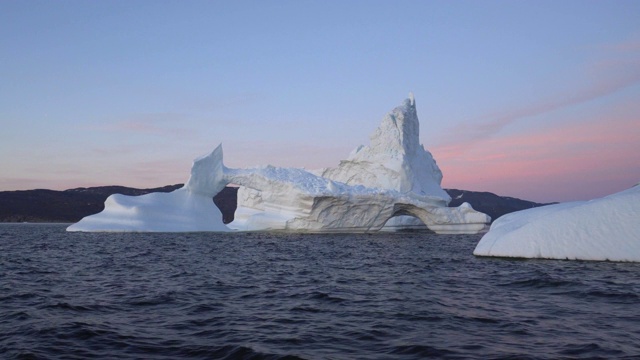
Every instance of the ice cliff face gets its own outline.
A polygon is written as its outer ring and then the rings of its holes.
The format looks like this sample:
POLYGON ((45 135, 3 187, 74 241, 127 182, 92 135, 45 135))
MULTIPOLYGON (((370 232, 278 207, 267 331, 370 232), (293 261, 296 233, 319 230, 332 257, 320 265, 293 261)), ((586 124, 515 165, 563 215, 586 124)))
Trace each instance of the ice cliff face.
POLYGON ((419 125, 414 101, 412 96, 385 117, 381 125, 371 137, 371 146, 359 148, 337 168, 325 170, 321 176, 302 169, 281 168, 270 166, 248 169, 229 169, 224 166, 221 145, 208 155, 194 161, 189 179, 183 188, 170 193, 153 193, 137 197, 114 195, 108 198, 103 212, 87 217, 69 227, 67 231, 227 231, 231 229, 250 231, 267 230, 310 231, 325 232, 378 231, 392 218, 410 216, 418 219, 428 227, 438 233, 475 233, 483 229, 490 219, 487 215, 474 210, 466 203, 456 208, 445 207, 451 198, 440 187, 442 175, 431 155, 419 143, 419 125), (211 199, 229 183, 241 185, 235 219, 228 227, 223 224, 221 214, 211 199))
POLYGON ((370 146, 361 145, 350 154, 347 160, 341 161, 338 167, 327 169, 322 172, 323 177, 351 185, 361 185, 372 188, 385 189, 392 189, 404 194, 410 193, 427 201, 446 206, 451 199, 447 193, 441 188, 442 174, 430 152, 426 151, 419 141, 419 122, 414 98, 412 94, 402 104, 394 109, 384 117, 380 125, 370 137, 370 146))

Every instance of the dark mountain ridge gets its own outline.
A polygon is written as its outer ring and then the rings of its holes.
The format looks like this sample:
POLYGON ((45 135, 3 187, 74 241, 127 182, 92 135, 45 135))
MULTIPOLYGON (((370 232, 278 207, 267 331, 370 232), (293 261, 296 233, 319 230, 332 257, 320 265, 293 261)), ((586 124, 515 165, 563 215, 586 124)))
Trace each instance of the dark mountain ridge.
MULTIPOLYGON (((100 212, 104 209, 104 203, 107 197, 116 193, 127 195, 141 195, 153 192, 169 192, 182 187, 182 183, 157 188, 141 189, 119 186, 107 186, 83 188, 77 188, 61 191, 41 189, 16 191, 0 191, 0 222, 58 222, 69 223, 76 222, 86 216, 100 212)), ((539 206, 547 205, 510 197, 503 197, 492 193, 453 189, 445 189, 452 198, 450 206, 458 206, 464 202, 470 203, 476 210, 486 213, 494 220, 507 213, 539 206)), ((212 199, 223 214, 223 223, 232 222, 237 204, 237 187, 227 187, 212 199)))
POLYGON ((444 189, 453 198, 448 206, 456 207, 467 201, 475 209, 491 216, 492 221, 506 214, 517 211, 552 204, 550 203, 538 203, 511 197, 500 196, 489 192, 478 192, 465 190, 451 189, 444 189))

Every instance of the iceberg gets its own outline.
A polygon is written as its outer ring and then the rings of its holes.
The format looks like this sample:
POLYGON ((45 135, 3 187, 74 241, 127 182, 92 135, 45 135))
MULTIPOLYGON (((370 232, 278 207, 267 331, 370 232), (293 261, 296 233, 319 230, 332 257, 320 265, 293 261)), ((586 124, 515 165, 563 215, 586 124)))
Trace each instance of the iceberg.
POLYGON ((234 178, 232 182, 241 186, 238 191, 238 205, 234 220, 228 227, 238 230, 286 230, 309 231, 378 231, 386 225, 398 228, 412 228, 419 224, 439 233, 476 233, 483 230, 490 219, 486 214, 475 211, 467 202, 457 208, 447 208, 451 198, 441 187, 442 174, 433 157, 419 142, 419 124, 414 96, 410 94, 408 99, 385 116, 380 125, 370 137, 370 146, 359 145, 338 167, 309 172, 297 169, 285 169, 269 167, 251 170, 255 174, 260 173, 261 181, 249 180, 245 171, 242 179, 234 178))
POLYGON ((222 147, 218 146, 212 153, 194 160, 190 177, 183 187, 168 193, 153 193, 137 196, 128 196, 120 194, 114 194, 108 197, 105 202, 105 208, 102 212, 85 217, 78 222, 68 227, 66 231, 107 232, 186 232, 209 231, 227 231, 231 230, 222 222, 222 214, 213 201, 213 197, 223 189, 226 184, 221 177, 222 155, 222 147))
POLYGON ((397 224, 404 225, 419 223, 438 233, 475 233, 484 230, 490 219, 486 214, 476 211, 467 202, 456 208, 446 207, 451 198, 440 186, 442 174, 431 154, 419 142, 419 125, 414 99, 412 95, 401 105, 385 116, 380 126, 370 138, 371 145, 359 147, 336 168, 324 169, 313 172, 302 169, 268 166, 243 169, 232 169, 224 166, 221 144, 210 154, 194 161, 188 182, 181 188, 170 193, 153 193, 136 197, 115 194, 109 197, 102 212, 85 218, 69 227, 67 231, 227 231, 231 230, 250 231, 276 230, 310 232, 363 232, 378 231, 398 217, 397 224), (240 185, 235 221, 227 225, 222 224, 222 215, 211 199, 228 184, 240 185), (417 219, 412 223, 401 218, 417 219))
POLYGON ((476 246, 473 255, 482 256, 606 261, 623 261, 640 262, 640 185, 602 198, 586 201, 555 204, 511 213, 498 218, 476 246))

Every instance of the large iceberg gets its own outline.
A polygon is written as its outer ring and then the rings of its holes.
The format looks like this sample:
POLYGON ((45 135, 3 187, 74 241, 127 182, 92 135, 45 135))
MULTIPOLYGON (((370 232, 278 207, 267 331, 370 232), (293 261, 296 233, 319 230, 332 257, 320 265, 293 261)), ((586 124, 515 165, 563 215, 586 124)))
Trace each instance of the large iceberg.
POLYGON ((241 186, 238 192, 238 205, 234 220, 228 227, 239 230, 370 231, 376 231, 387 225, 414 226, 421 223, 437 233, 476 233, 484 229, 490 218, 486 215, 476 211, 467 203, 455 209, 446 207, 451 198, 441 187, 442 174, 431 154, 419 143, 419 124, 414 97, 410 93, 410 97, 384 117, 381 124, 370 137, 370 146, 358 146, 338 167, 309 172, 298 169, 287 169, 268 167, 249 170, 252 176, 260 176, 260 181, 248 180, 247 171, 241 172, 243 179, 235 177, 232 182, 241 186))
POLYGON ((580 260, 621 261, 631 261, 640 262, 640 185, 602 198, 589 201, 563 203, 520 211, 502 216, 493 223, 488 233, 484 235, 474 251, 474 255, 483 256, 580 260))
POLYGON ((247 231, 274 230, 328 232, 359 232, 378 231, 394 218, 410 216, 437 233, 476 233, 484 229, 490 219, 486 214, 476 211, 467 203, 455 208, 446 207, 451 197, 439 186, 443 175, 431 155, 419 142, 419 127, 414 98, 410 97, 388 114, 371 137, 371 146, 360 146, 336 168, 312 172, 301 169, 269 166, 245 169, 232 169, 224 167, 222 147, 218 146, 211 154, 194 161, 190 178, 183 188, 167 194, 154 193, 136 197, 113 195, 106 200, 104 212, 84 218, 67 229, 70 231, 226 231, 230 229, 247 231), (235 220, 227 227, 222 222, 222 216, 211 199, 229 183, 240 185, 235 220))

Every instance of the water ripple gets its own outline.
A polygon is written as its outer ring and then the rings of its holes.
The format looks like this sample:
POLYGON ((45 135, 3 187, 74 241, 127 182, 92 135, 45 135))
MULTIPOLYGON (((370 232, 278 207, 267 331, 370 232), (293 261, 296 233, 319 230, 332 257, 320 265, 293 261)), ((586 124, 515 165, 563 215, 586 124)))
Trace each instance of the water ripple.
POLYGON ((84 359, 88 358, 155 359, 421 359, 425 358, 480 359, 630 358, 640 356, 640 316, 636 309, 640 296, 639 264, 515 260, 476 258, 470 255, 480 236, 455 235, 441 236, 420 232, 385 234, 288 234, 278 233, 100 234, 65 233, 63 225, 0 225, 0 355, 10 359, 84 359))

